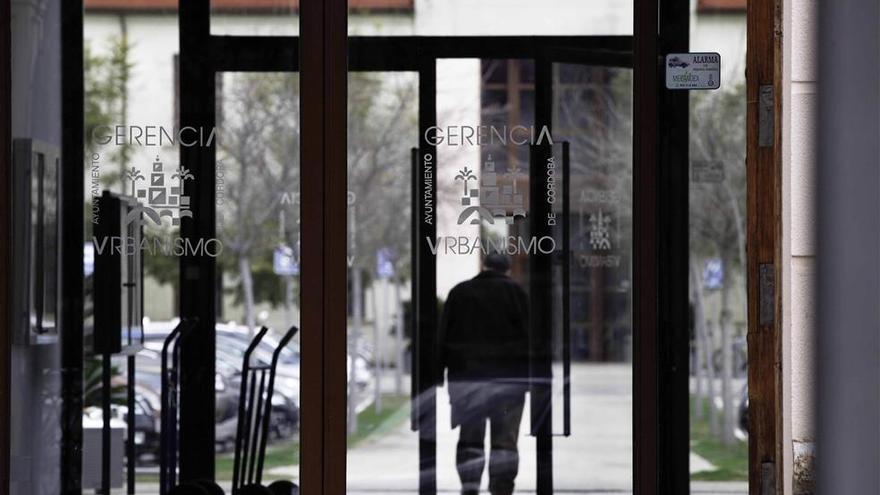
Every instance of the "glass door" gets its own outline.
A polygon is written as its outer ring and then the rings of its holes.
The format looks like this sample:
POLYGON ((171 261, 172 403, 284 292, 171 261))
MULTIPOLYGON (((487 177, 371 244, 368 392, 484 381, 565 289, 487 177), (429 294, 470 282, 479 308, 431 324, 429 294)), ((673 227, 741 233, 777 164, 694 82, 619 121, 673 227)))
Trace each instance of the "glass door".
POLYGON ((317 493, 560 493, 568 491, 683 493, 678 481, 687 465, 685 375, 686 258, 687 97, 662 90, 657 62, 667 53, 686 49, 688 8, 685 2, 534 0, 353 0, 133 2, 48 2, 48 10, 14 1, 13 18, 45 30, 44 42, 28 38, 15 82, 34 91, 12 109, 22 138, 13 149, 15 190, 16 219, 16 250, 43 245, 44 259, 18 267, 19 311, 11 369, 31 371, 15 378, 12 404, 20 404, 12 427, 13 479, 19 492, 87 490, 167 493, 172 490, 244 493, 242 485, 281 482, 273 491, 317 493), (61 68, 61 81, 43 76, 47 67, 61 68), (45 466, 37 477, 21 459, 45 466), (115 393, 124 381, 124 404, 115 393))
POLYGON ((555 142, 551 155, 557 167, 548 184, 554 184, 558 192, 552 202, 552 213, 559 219, 552 232, 560 247, 553 253, 551 329, 549 338, 552 392, 553 471, 554 491, 582 490, 631 492, 633 488, 633 395, 633 251, 632 70, 623 58, 603 60, 571 52, 566 56, 558 54, 547 67, 552 85, 551 123, 555 142))
POLYGON ((533 45, 508 39, 437 39, 413 38, 376 39, 350 38, 348 196, 348 410, 347 493, 394 491, 417 493, 487 489, 495 493, 549 493, 584 490, 633 491, 633 263, 632 58, 627 37, 536 40, 533 45), (405 44, 414 48, 382 72, 382 54, 367 56, 361 47, 392 50, 405 44), (586 43, 603 49, 581 50, 586 43))
MULTIPOLYGON (((210 135, 196 145, 162 150, 177 167, 165 170, 150 158, 150 186, 175 188, 179 221, 168 227, 184 246, 183 252, 153 265, 169 273, 176 307, 171 310, 194 328, 179 340, 177 436, 170 441, 178 451, 172 471, 180 483, 216 482, 236 493, 241 481, 298 483, 309 493, 552 493, 580 490, 655 493, 667 447, 688 437, 659 424, 668 379, 661 360, 667 344, 656 300, 681 302, 663 291, 668 272, 658 261, 658 235, 668 221, 653 210, 666 207, 656 150, 644 142, 658 142, 654 44, 637 59, 639 36, 633 35, 633 4, 614 2, 588 9, 560 0, 551 5, 523 2, 447 3, 351 0, 347 40, 341 2, 305 1, 290 17, 234 11, 223 1, 180 4, 179 56, 168 79, 176 81, 172 125, 210 135), (294 339, 276 371, 275 396, 263 395, 262 377, 247 374, 247 367, 266 369, 288 326, 301 322, 301 354, 294 339), (234 454, 261 451, 255 480, 234 454), (282 330, 262 346, 252 342, 262 326, 282 330), (210 244, 223 251, 193 252, 187 247, 210 244), (251 415, 249 397, 263 416, 251 415)), ((169 329, 166 324, 144 339, 159 351, 169 329)), ((149 201, 152 193, 134 176, 129 191, 149 201)), ((156 302, 156 286, 147 286, 145 297, 156 302)))

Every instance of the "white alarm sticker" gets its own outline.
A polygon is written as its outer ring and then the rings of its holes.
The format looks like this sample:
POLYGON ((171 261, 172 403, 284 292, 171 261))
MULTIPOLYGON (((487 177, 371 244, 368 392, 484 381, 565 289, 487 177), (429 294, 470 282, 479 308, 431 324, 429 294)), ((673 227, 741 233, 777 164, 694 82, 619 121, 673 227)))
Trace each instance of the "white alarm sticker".
POLYGON ((707 53, 684 53, 668 54, 665 60, 666 88, 680 90, 712 90, 720 88, 721 71, 721 56, 717 53, 705 52, 707 53))

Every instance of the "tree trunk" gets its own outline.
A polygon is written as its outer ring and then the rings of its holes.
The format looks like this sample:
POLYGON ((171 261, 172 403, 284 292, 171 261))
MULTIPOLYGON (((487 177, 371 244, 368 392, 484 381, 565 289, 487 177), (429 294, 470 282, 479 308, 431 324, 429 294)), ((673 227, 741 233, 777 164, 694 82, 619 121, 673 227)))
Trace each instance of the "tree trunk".
POLYGON ((358 342, 360 338, 362 327, 363 312, 362 303, 362 279, 360 269, 354 266, 351 271, 352 277, 352 330, 348 340, 349 355, 348 390, 348 433, 352 434, 357 431, 357 385, 355 373, 358 342))
POLYGON ((699 273, 696 266, 696 262, 692 259, 690 263, 690 271, 693 311, 694 351, 696 357, 694 373, 695 381, 694 408, 694 415, 695 419, 702 419, 705 415, 705 401, 706 397, 705 388, 705 367, 706 359, 704 351, 703 338, 704 330, 704 312, 702 292, 700 284, 699 273))
POLYGON ((293 276, 284 276, 285 284, 285 299, 284 308, 285 306, 284 315, 285 321, 284 321, 285 331, 293 324, 292 311, 294 302, 293 289, 293 276))
POLYGON ((731 329, 730 294, 732 282, 730 274, 727 269, 730 265, 724 262, 723 266, 725 270, 721 298, 721 312, 719 320, 719 325, 721 334, 722 378, 723 420, 722 442, 726 445, 734 443, 735 409, 732 392, 732 348, 731 329))
POLYGON ((715 384, 716 380, 713 357, 714 344, 713 325, 711 321, 705 321, 705 330, 703 338, 704 347, 703 351, 707 361, 707 394, 709 398, 708 403, 708 416, 710 433, 717 438, 720 434, 719 429, 718 414, 716 413, 715 400, 715 384))
POLYGON ((244 301, 244 313, 245 323, 251 336, 254 332, 255 322, 255 316, 254 289, 253 280, 250 262, 246 255, 242 253, 238 258, 239 271, 244 301))
POLYGON ((374 279, 372 294, 373 310, 373 330, 374 336, 373 349, 373 360, 375 377, 374 378, 375 383, 374 398, 374 409, 377 415, 381 412, 381 381, 383 373, 381 355, 381 333, 380 328, 384 318, 380 319, 380 311, 379 296, 381 284, 378 279, 374 279))
POLYGON ((745 229, 745 226, 736 197, 729 182, 725 181, 723 185, 726 193, 731 204, 730 203, 731 210, 733 214, 737 237, 737 252, 738 260, 743 270, 746 265, 745 229))
POLYGON ((695 331, 697 333, 698 353, 702 358, 702 369, 705 374, 705 394, 708 400, 701 400, 698 409, 703 409, 708 406, 707 412, 710 431, 716 437, 719 432, 718 418, 715 409, 715 372, 713 358, 714 341, 711 322, 707 321, 705 317, 705 305, 699 269, 695 260, 691 259, 690 270, 694 288, 694 309, 695 331))
POLYGON ((403 394, 403 326, 404 322, 401 281, 399 281, 395 286, 396 311, 395 332, 395 393, 399 396, 403 394))

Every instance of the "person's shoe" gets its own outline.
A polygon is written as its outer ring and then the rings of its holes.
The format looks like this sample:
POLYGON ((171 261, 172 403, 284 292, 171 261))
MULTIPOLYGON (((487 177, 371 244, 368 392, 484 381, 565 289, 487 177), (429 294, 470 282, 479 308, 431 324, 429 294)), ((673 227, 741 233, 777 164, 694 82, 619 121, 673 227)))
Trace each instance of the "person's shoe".
POLYGON ((514 484, 508 481, 506 482, 490 482, 489 491, 491 495, 512 495, 514 492, 514 484))
POLYGON ((464 495, 479 495, 479 490, 462 490, 461 494, 464 495))

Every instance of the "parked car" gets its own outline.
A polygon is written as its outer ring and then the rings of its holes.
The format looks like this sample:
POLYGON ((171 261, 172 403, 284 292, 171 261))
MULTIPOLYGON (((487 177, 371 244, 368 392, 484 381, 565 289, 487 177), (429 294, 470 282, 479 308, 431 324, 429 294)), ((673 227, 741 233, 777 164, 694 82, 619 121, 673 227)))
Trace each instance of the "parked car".
MULTIPOLYGON (((137 455, 136 462, 140 465, 152 465, 158 462, 160 444, 159 395, 157 390, 152 390, 148 385, 136 384, 135 391, 134 427, 135 432, 134 439, 137 455)), ((83 420, 84 424, 88 423, 97 428, 101 428, 103 417, 102 407, 96 406, 88 406, 83 413, 83 420)), ((128 408, 126 404, 111 404, 111 420, 128 426, 129 422, 128 408)))
MULTIPOLYGON (((158 462, 158 458, 160 443, 160 429, 159 410, 161 401, 159 391, 140 384, 135 386, 135 409, 134 414, 135 436, 135 442, 137 455, 136 459, 139 464, 153 464, 158 462)), ((128 424, 128 417, 126 413, 125 418, 128 424)))
MULTIPOLYGON (((215 359, 216 375, 215 388, 218 392, 216 437, 219 449, 224 449, 233 446, 237 427, 238 406, 244 355, 250 341, 248 335, 238 327, 222 323, 216 325, 216 338, 215 359), (220 403, 221 390, 231 400, 220 403)), ((299 355, 290 344, 280 353, 272 402, 272 419, 270 423, 274 436, 278 438, 289 438, 297 433, 299 420, 299 355)), ((145 324, 145 347, 160 354, 165 338, 178 322, 149 322, 145 324)), ((268 365, 278 341, 268 336, 266 340, 259 345, 252 356, 252 365, 268 365)))
POLYGON ((689 66, 690 65, 686 62, 685 62, 678 57, 673 57, 668 60, 668 66, 671 67, 678 67, 685 68, 689 66))
MULTIPOLYGON (((137 379, 136 397, 143 400, 148 407, 144 407, 144 415, 152 416, 157 436, 159 431, 161 403, 161 346, 157 350, 153 342, 148 341, 145 348, 137 354, 136 381, 137 379)), ((237 427, 238 395, 238 388, 232 386, 229 379, 224 376, 230 370, 224 370, 224 366, 220 363, 215 374, 215 441, 221 450, 234 443, 237 427)), ((158 457, 158 439, 154 445, 150 442, 146 442, 142 450, 146 453, 154 449, 158 457)), ((144 436, 152 438, 152 434, 146 429, 146 421, 144 421, 144 436)), ((140 424, 136 414, 136 426, 140 424)))

